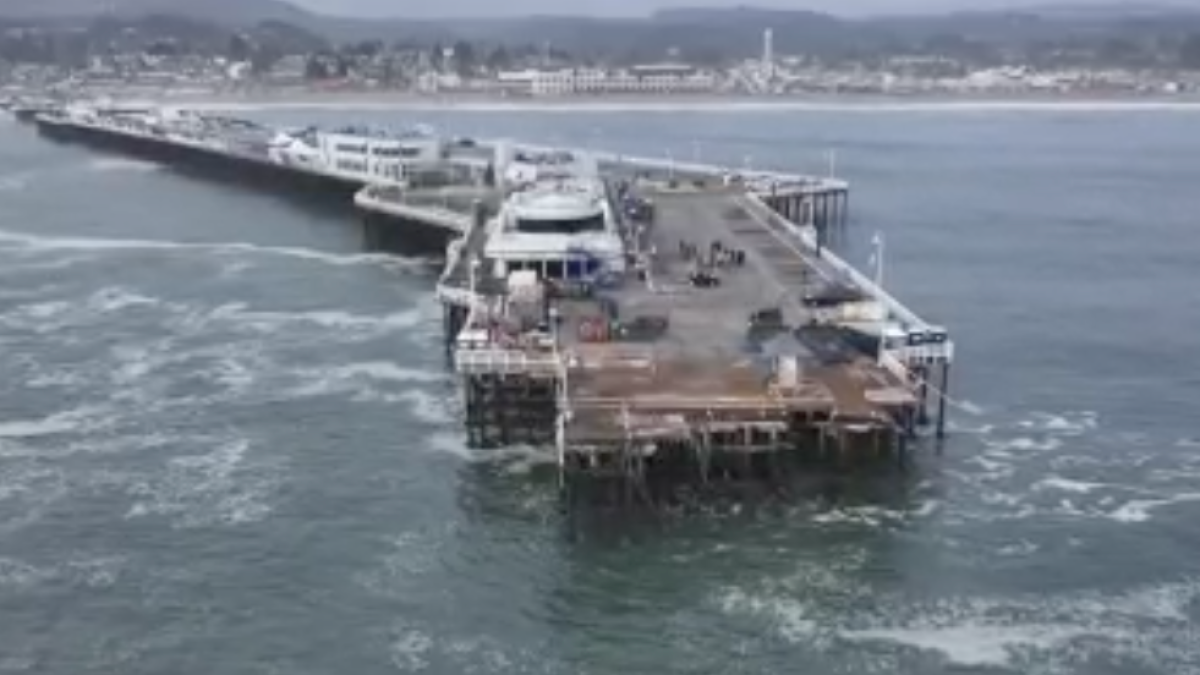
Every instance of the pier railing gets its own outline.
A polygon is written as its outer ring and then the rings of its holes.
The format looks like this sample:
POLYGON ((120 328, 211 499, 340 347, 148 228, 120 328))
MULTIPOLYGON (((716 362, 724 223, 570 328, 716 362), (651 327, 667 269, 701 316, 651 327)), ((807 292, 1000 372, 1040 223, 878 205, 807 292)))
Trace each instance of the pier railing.
MULTIPOLYGON (((585 153, 599 162, 649 169, 676 171, 683 174, 690 173, 717 176, 736 174, 746 179, 776 180, 776 187, 780 194, 793 191, 803 194, 810 194, 849 189, 849 183, 836 177, 806 176, 779 171, 743 169, 698 162, 683 162, 668 158, 655 158, 630 156, 619 153, 575 148, 568 148, 573 152, 585 153)), ((560 151, 565 148, 531 143, 517 142, 512 148, 532 152, 549 152, 560 151)), ((491 140, 493 146, 501 141, 491 140)))
MULTIPOLYGON (((818 246, 815 232, 812 228, 799 226, 787 221, 786 225, 793 238, 806 249, 805 253, 816 258, 826 265, 834 272, 866 293, 886 308, 890 314, 911 329, 920 330, 929 330, 931 326, 872 280, 824 246, 818 246)), ((767 227, 773 231, 777 230, 776 223, 785 220, 754 194, 747 199, 767 227)), ((942 345, 932 345, 928 347, 936 351, 942 345)))
POLYGON ((440 203, 435 199, 419 201, 408 198, 393 199, 381 194, 377 186, 366 186, 355 195, 355 204, 361 208, 426 222, 457 232, 466 232, 471 226, 471 215, 452 209, 448 198, 440 203))
POLYGON ((491 374, 502 375, 523 375, 558 378, 562 370, 561 360, 553 353, 538 355, 521 350, 487 347, 474 349, 456 349, 455 354, 455 365, 457 373, 471 375, 491 374))
POLYGON ((911 382, 911 374, 907 365, 895 354, 889 351, 880 351, 878 363, 886 370, 902 382, 911 382))

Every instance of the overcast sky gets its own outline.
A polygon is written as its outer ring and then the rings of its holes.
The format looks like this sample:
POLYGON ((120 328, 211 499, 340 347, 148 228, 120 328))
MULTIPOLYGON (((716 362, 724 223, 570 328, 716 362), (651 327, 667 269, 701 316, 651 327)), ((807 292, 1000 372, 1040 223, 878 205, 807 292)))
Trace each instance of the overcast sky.
MULTIPOLYGON (((537 14, 612 16, 642 16, 662 7, 714 7, 744 5, 775 8, 808 9, 849 16, 906 13, 960 9, 989 9, 1038 5, 1043 6, 1080 4, 1131 5, 1148 4, 1136 0, 802 0, 583 0, 292 0, 297 4, 322 13, 340 15, 410 17, 414 18, 507 16, 537 14)), ((1175 2, 1161 4, 1188 4, 1175 2)))

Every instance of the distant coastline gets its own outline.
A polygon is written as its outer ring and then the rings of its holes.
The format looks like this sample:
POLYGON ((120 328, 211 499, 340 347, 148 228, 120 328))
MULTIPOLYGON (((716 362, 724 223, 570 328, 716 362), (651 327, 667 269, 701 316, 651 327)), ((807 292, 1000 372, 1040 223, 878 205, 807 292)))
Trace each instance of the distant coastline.
POLYGON ((874 94, 822 94, 779 96, 717 95, 629 95, 541 97, 515 98, 491 94, 461 93, 436 95, 406 92, 310 91, 269 91, 246 93, 218 92, 178 92, 152 97, 156 101, 214 109, 261 108, 287 108, 336 109, 341 107, 426 110, 450 109, 579 110, 603 111, 608 110, 682 111, 792 110, 906 108, 1053 109, 1072 108, 1111 109, 1200 108, 1200 95, 1062 94, 1029 93, 884 95, 874 94))
POLYGON ((509 97, 487 93, 430 94, 398 91, 319 91, 295 89, 245 91, 241 92, 200 90, 129 90, 92 91, 92 95, 127 101, 134 100, 216 111, 238 111, 268 109, 355 110, 472 111, 620 112, 624 111, 671 112, 835 111, 926 110, 1032 111, 1041 110, 1200 110, 1200 94, 1146 95, 1122 93, 989 93, 888 95, 876 94, 824 94, 773 96, 756 96, 735 94, 567 96, 555 97, 509 97))

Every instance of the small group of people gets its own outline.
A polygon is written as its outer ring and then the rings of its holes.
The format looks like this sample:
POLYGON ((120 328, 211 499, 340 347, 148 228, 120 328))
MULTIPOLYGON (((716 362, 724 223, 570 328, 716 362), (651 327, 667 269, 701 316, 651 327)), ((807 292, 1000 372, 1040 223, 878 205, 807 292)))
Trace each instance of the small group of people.
POLYGON ((702 255, 699 247, 694 243, 681 240, 679 244, 680 255, 684 260, 693 263, 693 268, 688 280, 696 287, 714 287, 720 285, 720 280, 713 270, 744 266, 746 259, 746 252, 741 249, 730 248, 718 240, 712 241, 702 255))
POLYGON ((680 256, 686 261, 690 261, 702 266, 719 268, 740 267, 745 264, 746 257, 745 250, 726 247, 719 239, 711 242, 707 250, 707 255, 702 257, 698 246, 691 242, 680 240, 679 245, 680 256))

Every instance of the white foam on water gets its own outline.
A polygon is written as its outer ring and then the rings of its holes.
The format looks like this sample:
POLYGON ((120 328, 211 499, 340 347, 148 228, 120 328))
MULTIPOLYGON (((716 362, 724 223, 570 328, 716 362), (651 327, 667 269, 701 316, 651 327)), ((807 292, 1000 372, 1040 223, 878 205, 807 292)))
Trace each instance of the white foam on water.
POLYGON ((390 397, 389 400, 409 403, 414 418, 421 422, 441 426, 446 425, 454 421, 453 413, 444 399, 424 391, 416 390, 408 390, 390 397))
POLYGON ((56 370, 41 368, 30 378, 25 381, 26 386, 33 388, 75 388, 87 384, 87 377, 79 368, 64 368, 56 370))
POLYGON ((447 378, 447 374, 434 370, 419 370, 403 367, 391 362, 378 361, 345 364, 338 366, 333 370, 342 377, 355 378, 365 378, 382 381, 410 383, 411 382, 444 382, 447 378))
POLYGON ((57 585, 66 584, 100 588, 111 587, 117 580, 125 562, 121 557, 109 557, 72 559, 47 565, 35 565, 28 562, 12 558, 0 557, 0 587, 24 589, 39 585, 52 583, 57 585))
POLYGON ((145 172, 159 170, 160 165, 149 161, 118 157, 102 157, 92 159, 85 165, 88 170, 96 172, 113 172, 136 171, 145 172))
POLYGON ((121 287, 107 287, 93 293, 85 302, 86 307, 97 313, 102 313, 116 312, 130 307, 143 306, 154 306, 160 304, 160 300, 143 295, 121 287))
POLYGON ((243 272, 247 271, 251 266, 247 260, 231 260, 221 265, 218 274, 218 278, 225 280, 232 280, 241 276, 243 272))
POLYGON ((926 518, 935 515, 942 508, 943 504, 940 500, 934 499, 928 499, 907 514, 912 518, 926 518))
POLYGON ((402 672, 426 672, 430 664, 428 658, 435 645, 433 638, 422 632, 412 629, 404 629, 399 631, 389 644, 388 649, 390 660, 394 666, 402 672))
POLYGON ((1150 499, 1132 500, 1107 514, 1107 517, 1115 521, 1125 523, 1141 523, 1151 520, 1153 511, 1165 507, 1200 501, 1200 493, 1186 493, 1159 499, 1150 499))
POLYGON ((362 253, 342 254, 295 247, 257 245, 243 242, 187 242, 163 240, 123 239, 43 236, 31 233, 7 230, 0 230, 0 244, 41 252, 82 251, 97 253, 115 251, 196 251, 217 254, 248 254, 284 257, 338 266, 367 265, 399 269, 406 268, 424 268, 430 266, 430 260, 403 257, 381 253, 362 253))
POLYGON ((0 534, 19 530, 39 521, 52 506, 69 495, 72 490, 65 471, 46 462, 48 456, 55 453, 9 441, 0 440, 0 457, 5 458, 0 464, 0 534))
POLYGON ((852 507, 838 507, 812 516, 811 521, 820 524, 852 524, 870 527, 882 527, 886 525, 904 522, 909 520, 911 514, 903 512, 870 505, 852 507))
POLYGON ((53 414, 39 419, 0 421, 0 439, 25 439, 75 433, 85 433, 98 430, 111 424, 107 417, 111 411, 107 408, 94 405, 88 405, 53 414))
POLYGON ((1101 483, 1087 482, 1068 479, 1056 476, 1052 476, 1039 481, 1033 485, 1033 489, 1038 490, 1057 490, 1082 494, 1086 494, 1098 489, 1109 487, 1107 484, 1101 483))
POLYGON ((37 567, 26 562, 10 558, 0 558, 0 587, 26 588, 40 584, 55 577, 53 570, 37 567))
MULTIPOLYGON (((390 362, 379 361, 353 363, 315 368, 305 368, 277 373, 298 380, 298 384, 283 390, 286 398, 305 398, 335 395, 348 395, 360 400, 390 401, 399 396, 405 396, 410 403, 420 394, 408 394, 409 389, 396 393, 380 389, 379 385, 404 384, 409 386, 413 384, 441 382, 447 378, 446 374, 435 371, 406 368, 390 362)), ((439 414, 427 410, 433 417, 439 414)), ((445 421, 439 417, 437 422, 445 421)))
POLYGON ((259 521, 268 516, 272 509, 269 499, 280 483, 281 476, 273 462, 253 462, 248 455, 250 444, 245 438, 225 441, 206 454, 174 457, 168 460, 165 471, 135 480, 128 486, 128 492, 137 499, 127 513, 127 517, 165 516, 174 519, 177 525, 187 527, 222 525, 237 525, 259 521))
POLYGON ((336 310, 280 311, 252 310, 243 303, 229 303, 209 310, 203 320, 231 322, 262 332, 275 333, 284 325, 298 323, 312 324, 324 328, 349 331, 386 332, 390 333, 410 329, 427 322, 434 316, 428 303, 421 303, 407 309, 383 315, 365 315, 336 310))
MULTIPOLYGON (((29 249, 17 249, 10 247, 0 246, 0 251, 4 252, 4 264, 0 271, 0 276, 18 276, 36 273, 66 270, 89 261, 88 256, 78 255, 58 256, 52 259, 46 259, 37 251, 29 249)), ((59 287, 57 284, 49 284, 33 289, 20 289, 28 295, 33 295, 32 291, 39 291, 42 295, 59 287)))
POLYGON ((117 362, 110 370, 110 380, 115 386, 129 387, 143 381, 159 369, 170 363, 172 358, 168 351, 172 342, 168 340, 160 343, 120 345, 113 348, 112 355, 117 362))
POLYGON ((1034 554, 1041 549, 1038 545, 1025 540, 1002 546, 995 550, 995 554, 1003 557, 1012 558, 1023 558, 1034 554))
MULTIPOLYGON (((1088 593, 1072 599, 1069 604, 1072 610, 1079 615, 1122 617, 1160 621, 1170 624, 1189 625, 1193 622, 1188 609, 1196 599, 1200 598, 1200 583, 1195 580, 1184 580, 1176 582, 1134 588, 1124 593, 1112 595, 1088 593)), ((1195 645, 1200 649, 1200 642, 1195 645)))
POLYGON ((1098 428, 1098 414, 1093 411, 1073 411, 1060 413, 1038 412, 1032 413, 1030 418, 1018 422, 1019 427, 1061 435, 1079 435, 1098 428))
POLYGON ((965 426, 952 420, 947 420, 947 431, 952 434, 957 435, 968 435, 985 436, 991 433, 995 428, 993 424, 982 424, 978 426, 965 426))
POLYGON ((768 578, 755 593, 738 588, 722 589, 715 598, 722 612, 767 620, 780 638, 818 652, 830 652, 844 656, 845 643, 866 645, 881 644, 935 653, 948 663, 968 667, 999 667, 1036 668, 1038 672, 1056 672, 1055 667, 1088 662, 1094 656, 1152 663, 1195 663, 1200 657, 1200 642, 1196 642, 1189 608, 1200 596, 1200 585, 1193 580, 1142 586, 1116 593, 1090 591, 1004 597, 966 596, 914 601, 896 593, 860 586, 848 589, 855 602, 829 604, 811 599, 814 593, 836 591, 839 598, 846 597, 838 586, 849 581, 840 576, 833 580, 817 578, 814 582, 791 587, 768 578), (865 603, 861 610, 849 609, 860 600, 865 603))
POLYGON ((232 353, 220 359, 210 371, 214 380, 224 386, 229 394, 234 395, 245 393, 256 383, 262 362, 255 358, 247 359, 245 353, 235 348, 229 348, 232 353))
POLYGON ((23 317, 29 319, 41 321, 54 318, 72 311, 77 305, 71 302, 55 300, 20 305, 4 314, 5 321, 16 321, 23 317))
POLYGON ((894 643, 926 651, 938 652, 946 661, 957 665, 979 667, 1009 665, 1015 652, 1023 647, 1044 650, 1060 647, 1064 642, 1091 634, 1087 630, 1074 626, 1052 625, 1024 625, 1010 626, 977 624, 941 627, 844 631, 840 637, 852 641, 880 641, 894 643))
MULTIPOLYGON (((490 448, 487 453, 480 453, 476 455, 474 462, 484 462, 499 465, 505 474, 521 476, 530 474, 539 467, 556 466, 558 461, 557 450, 551 446, 537 446, 525 444, 516 444, 499 448, 490 448)), ((540 496, 551 497, 549 493, 534 490, 529 493, 530 499, 536 499, 540 496)))
POLYGON ((455 635, 440 631, 433 632, 416 628, 406 622, 393 626, 388 649, 389 659, 394 667, 401 672, 449 672, 469 674, 525 673, 554 673, 571 671, 555 661, 545 648, 530 649, 512 647, 508 642, 485 634, 455 635))
POLYGON ((480 456, 467 446, 462 434, 453 432, 439 432, 429 435, 423 442, 424 447, 434 453, 447 455, 470 462, 476 461, 480 456))
POLYGON ((1049 452, 1063 447, 1063 442, 1060 438, 1049 437, 1040 439, 1032 437, 1016 437, 1007 439, 993 439, 985 440, 984 443, 990 453, 994 456, 1002 456, 997 453, 1008 451, 1017 451, 1022 454, 1033 454, 1049 452))
POLYGON ((984 472, 981 477, 989 479, 995 479, 1006 478, 1012 475, 1016 471, 1011 464, 995 460, 983 455, 977 455, 968 458, 966 461, 972 464, 978 465, 984 472))
POLYGON ((69 561, 65 565, 65 574, 78 584, 92 588, 107 588, 114 585, 124 571, 125 559, 118 556, 109 556, 69 561))
POLYGON ((771 621, 775 630, 786 640, 795 643, 804 643, 810 646, 819 646, 825 631, 818 618, 810 617, 803 603, 779 596, 765 596, 747 592, 738 588, 726 588, 718 595, 718 603, 721 611, 731 614, 745 614, 762 617, 771 621))
POLYGON ((984 415, 986 412, 983 407, 973 402, 963 399, 955 401, 957 409, 958 409, 971 415, 980 416, 984 415))
POLYGON ((95 371, 88 376, 88 382, 108 381, 110 400, 121 405, 125 411, 142 418, 175 406, 199 406, 240 396, 252 390, 264 375, 272 375, 278 368, 263 355, 263 341, 242 339, 217 341, 199 348, 186 348, 179 344, 179 336, 169 337, 137 343, 118 344, 110 349, 107 360, 93 364, 95 371), (220 390, 190 397, 181 397, 178 392, 167 393, 181 375, 220 390))

